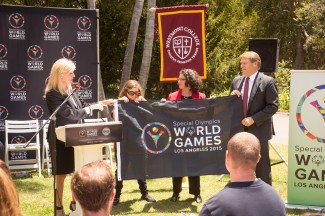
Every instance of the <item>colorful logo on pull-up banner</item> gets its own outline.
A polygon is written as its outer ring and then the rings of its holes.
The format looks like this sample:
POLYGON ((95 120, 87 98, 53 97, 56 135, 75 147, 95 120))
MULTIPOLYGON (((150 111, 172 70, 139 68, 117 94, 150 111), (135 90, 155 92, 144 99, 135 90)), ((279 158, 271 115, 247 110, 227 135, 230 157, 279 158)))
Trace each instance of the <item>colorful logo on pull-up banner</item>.
POLYGON ((86 30, 90 29, 91 25, 91 21, 87 16, 83 16, 79 18, 77 22, 77 24, 78 28, 82 31, 88 31, 86 30))
POLYGON ((24 18, 21 14, 17 13, 14 13, 10 15, 9 18, 9 23, 11 27, 17 29, 21 28, 24 24, 25 22, 24 18))
POLYGON ((62 50, 61 52, 62 56, 63 57, 70 60, 74 59, 76 55, 76 49, 75 51, 74 47, 70 46, 65 46, 62 50))
POLYGON ((38 119, 42 118, 42 117, 44 113, 44 111, 42 107, 38 105, 34 105, 30 107, 28 113, 31 119, 38 119))
POLYGON ((27 49, 27 53, 30 59, 37 61, 38 60, 42 57, 43 53, 43 52, 40 46, 37 45, 33 45, 31 46, 27 49))
POLYGON ((80 88, 83 90, 89 89, 90 88, 92 84, 92 80, 90 76, 88 75, 83 75, 78 79, 78 83, 79 82, 81 86, 80 88))
POLYGON ((9 113, 7 108, 3 106, 0 106, 0 120, 5 120, 8 116, 9 113))
POLYGON ((18 143, 16 144, 26 143, 26 138, 20 135, 13 137, 11 141, 11 145, 12 144, 18 143))
POLYGON ((303 95, 298 104, 296 111, 296 117, 298 125, 303 133, 308 137, 313 140, 321 143, 325 143, 325 138, 324 133, 320 133, 315 130, 312 126, 314 122, 306 121, 303 120, 302 115, 303 117, 302 112, 304 108, 309 110, 310 111, 316 111, 318 116, 314 116, 318 119, 323 119, 322 124, 323 124, 323 128, 325 128, 325 85, 319 85, 309 90, 303 95))
POLYGON ((57 29, 59 25, 59 19, 54 15, 47 15, 44 19, 44 24, 47 29, 52 31, 57 29))
POLYGON ((160 154, 167 150, 169 147, 171 143, 172 138, 171 133, 167 126, 159 122, 151 122, 153 123, 148 123, 143 129, 141 136, 141 141, 144 147, 149 153, 154 154, 160 154))
POLYGON ((7 53, 7 49, 5 45, 1 44, 0 45, 0 60, 6 57, 7 53))
POLYGON ((19 75, 16 75, 12 77, 10 81, 10 84, 13 89, 17 91, 19 91, 23 89, 26 85, 26 80, 23 76, 19 75))

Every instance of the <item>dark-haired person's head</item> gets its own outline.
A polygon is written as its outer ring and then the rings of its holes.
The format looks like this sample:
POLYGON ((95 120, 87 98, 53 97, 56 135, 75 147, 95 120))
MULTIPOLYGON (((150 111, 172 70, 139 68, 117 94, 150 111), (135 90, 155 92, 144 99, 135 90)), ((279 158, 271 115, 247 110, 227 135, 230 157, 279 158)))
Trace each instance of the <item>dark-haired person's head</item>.
POLYGON ((196 71, 192 69, 182 69, 179 73, 178 84, 180 89, 182 89, 185 87, 189 87, 192 92, 199 92, 202 81, 200 77, 196 71))
POLYGON ((82 210, 84 216, 91 215, 109 215, 111 209, 115 194, 115 177, 109 164, 105 161, 99 160, 85 165, 79 170, 74 173, 71 180, 71 189, 76 200, 81 204, 82 210))

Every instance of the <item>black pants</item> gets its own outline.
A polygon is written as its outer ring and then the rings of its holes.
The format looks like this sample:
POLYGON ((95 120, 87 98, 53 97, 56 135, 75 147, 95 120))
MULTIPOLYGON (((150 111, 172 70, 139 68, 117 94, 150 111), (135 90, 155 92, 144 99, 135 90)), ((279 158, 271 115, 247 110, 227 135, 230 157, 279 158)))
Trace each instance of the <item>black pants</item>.
MULTIPOLYGON (((116 184, 115 189, 116 189, 116 193, 115 198, 119 198, 120 197, 123 186, 123 179, 122 181, 118 181, 117 176, 117 170, 115 173, 116 184)), ((136 180, 138 181, 140 191, 142 195, 147 195, 148 193, 146 180, 144 179, 140 179, 136 180)))
MULTIPOLYGON (((200 176, 190 176, 188 177, 189 181, 189 193, 195 195, 199 195, 200 193, 200 176)), ((182 191, 182 177, 173 177, 173 193, 178 194, 182 191)))
POLYGON ((261 179, 262 180, 266 183, 272 186, 272 178, 270 161, 269 154, 269 149, 268 140, 260 140, 261 148, 261 158, 258 164, 257 165, 255 172, 256 172, 256 177, 261 179))

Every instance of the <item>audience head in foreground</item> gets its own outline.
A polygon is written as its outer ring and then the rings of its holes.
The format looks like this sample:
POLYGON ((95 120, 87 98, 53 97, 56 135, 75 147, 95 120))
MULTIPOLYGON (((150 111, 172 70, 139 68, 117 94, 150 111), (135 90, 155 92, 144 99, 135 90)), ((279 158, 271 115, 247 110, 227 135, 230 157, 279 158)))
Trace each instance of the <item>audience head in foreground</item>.
POLYGON ((71 188, 73 195, 78 202, 81 206, 82 210, 84 216, 97 215, 106 215, 104 216, 110 215, 112 205, 115 194, 115 180, 114 175, 110 166, 107 162, 99 160, 100 161, 95 161, 85 165, 79 170, 74 173, 71 180, 71 188))
POLYGON ((229 141, 227 145, 226 157, 225 161, 226 167, 230 174, 231 182, 226 185, 225 188, 208 200, 203 206, 200 215, 209 216, 223 216, 230 215, 234 216, 245 215, 256 216, 260 215, 267 216, 282 216, 286 215, 285 204, 274 189, 263 181, 255 177, 255 168, 260 159, 260 142, 252 133, 242 132, 233 136, 229 141))
POLYGON ((3 216, 20 216, 21 214, 19 207, 19 197, 16 189, 15 186, 7 172, 0 168, 0 215, 3 216))

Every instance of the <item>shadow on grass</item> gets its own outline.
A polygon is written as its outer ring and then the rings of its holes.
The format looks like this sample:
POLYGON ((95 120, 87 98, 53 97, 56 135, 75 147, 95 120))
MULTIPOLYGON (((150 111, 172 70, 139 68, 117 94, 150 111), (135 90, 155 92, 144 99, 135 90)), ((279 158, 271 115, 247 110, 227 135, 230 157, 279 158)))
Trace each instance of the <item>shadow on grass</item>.
POLYGON ((145 203, 145 204, 142 209, 133 209, 131 206, 136 202, 147 202, 139 199, 128 200, 124 202, 121 200, 122 201, 119 205, 115 206, 113 206, 112 210, 112 214, 115 215, 129 215, 131 211, 133 215, 141 215, 141 213, 159 213, 161 214, 166 213, 185 212, 198 212, 198 206, 194 205, 194 203, 196 204, 193 198, 189 198, 185 200, 180 200, 177 202, 171 202, 168 197, 168 199, 158 200, 157 202, 153 203, 148 203, 150 202, 145 203))

